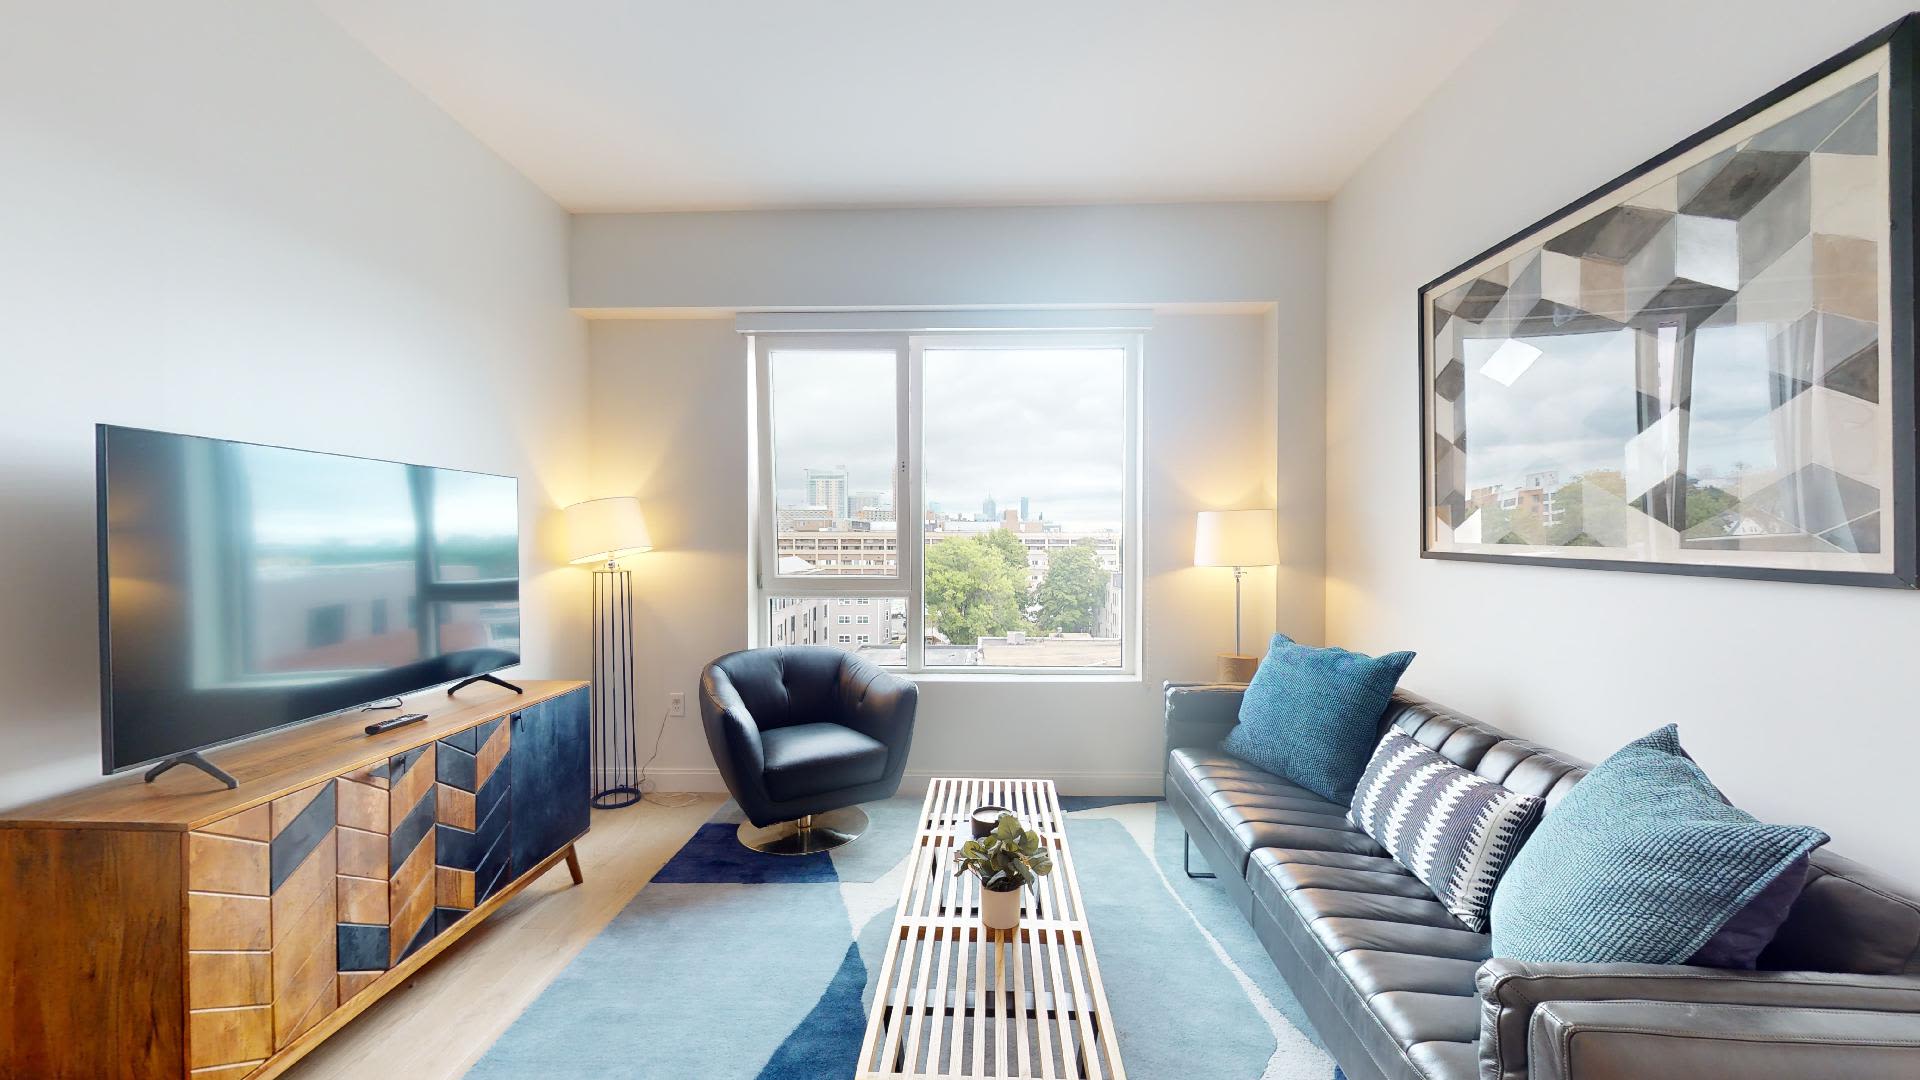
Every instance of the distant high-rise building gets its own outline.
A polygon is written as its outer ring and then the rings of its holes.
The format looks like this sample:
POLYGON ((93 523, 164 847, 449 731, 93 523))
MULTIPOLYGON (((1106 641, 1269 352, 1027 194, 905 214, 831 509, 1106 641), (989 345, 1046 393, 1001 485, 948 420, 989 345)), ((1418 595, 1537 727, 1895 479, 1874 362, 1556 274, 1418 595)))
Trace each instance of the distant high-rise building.
POLYGON ((1022 495, 1019 501, 1019 520, 1025 521, 1030 519, 1030 502, 1029 497, 1022 495))
POLYGON ((846 469, 842 467, 833 469, 811 468, 805 470, 807 505, 826 508, 837 521, 849 518, 847 485, 848 475, 846 469))
POLYGON ((869 510, 891 509, 891 497, 889 493, 869 490, 851 492, 847 499, 849 517, 858 518, 862 511, 869 510))
POLYGON ((989 492, 982 505, 982 518, 985 520, 996 520, 999 516, 997 504, 990 492, 989 492))

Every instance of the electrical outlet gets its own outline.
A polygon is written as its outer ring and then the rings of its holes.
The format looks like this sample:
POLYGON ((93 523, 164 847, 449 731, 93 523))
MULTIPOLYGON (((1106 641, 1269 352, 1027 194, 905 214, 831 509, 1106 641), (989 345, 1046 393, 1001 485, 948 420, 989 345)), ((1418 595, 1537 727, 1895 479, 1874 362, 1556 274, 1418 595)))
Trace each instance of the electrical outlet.
POLYGON ((675 718, 684 717, 686 713, 686 700, 684 692, 676 692, 669 693, 668 715, 675 718))

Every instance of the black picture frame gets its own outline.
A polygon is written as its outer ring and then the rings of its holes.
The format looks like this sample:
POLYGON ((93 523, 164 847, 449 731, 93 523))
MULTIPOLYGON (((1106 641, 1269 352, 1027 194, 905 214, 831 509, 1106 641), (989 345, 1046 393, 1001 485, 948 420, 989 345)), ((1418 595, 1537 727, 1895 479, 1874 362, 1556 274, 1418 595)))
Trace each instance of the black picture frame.
POLYGON ((1697 132, 1435 276, 1416 290, 1420 481, 1418 485, 1421 559, 1544 566, 1577 569, 1910 589, 1920 588, 1920 504, 1915 481, 1920 475, 1920 440, 1916 440, 1916 418, 1920 416, 1920 383, 1915 379, 1916 301, 1916 222, 1920 220, 1920 194, 1915 183, 1916 123, 1916 85, 1920 83, 1920 17, 1920 12, 1900 19, 1697 132), (1600 202, 1682 156, 1884 47, 1887 51, 1888 258, 1891 319, 1884 353, 1890 366, 1892 515, 1889 544, 1893 569, 1882 573, 1721 564, 1670 562, 1441 550, 1434 547, 1433 378, 1429 352, 1433 333, 1428 320, 1429 298, 1437 287, 1600 202))

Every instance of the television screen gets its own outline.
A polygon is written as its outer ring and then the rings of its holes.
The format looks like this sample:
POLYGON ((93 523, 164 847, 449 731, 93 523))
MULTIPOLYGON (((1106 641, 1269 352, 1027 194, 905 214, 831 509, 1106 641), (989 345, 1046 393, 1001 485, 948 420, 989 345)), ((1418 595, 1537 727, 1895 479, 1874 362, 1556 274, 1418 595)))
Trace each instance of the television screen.
POLYGON ((110 773, 519 662, 518 484, 514 478, 103 425, 97 437, 104 766, 110 773))

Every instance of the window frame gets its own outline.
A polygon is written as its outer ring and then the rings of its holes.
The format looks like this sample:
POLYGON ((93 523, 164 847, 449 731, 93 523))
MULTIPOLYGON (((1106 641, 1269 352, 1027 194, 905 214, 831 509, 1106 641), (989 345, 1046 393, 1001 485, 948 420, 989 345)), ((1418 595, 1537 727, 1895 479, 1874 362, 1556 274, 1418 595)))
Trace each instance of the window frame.
POLYGON ((751 576, 749 634, 754 645, 766 645, 772 638, 771 600, 783 597, 843 599, 900 598, 906 613, 905 663, 888 669, 941 680, 1031 678, 1139 681, 1144 650, 1142 486, 1144 334, 1137 330, 1032 329, 1015 331, 865 332, 798 331, 748 334, 755 420, 750 465, 754 472, 750 513, 755 558, 751 576), (1119 667, 928 666, 925 653, 924 569, 923 368, 926 351, 1013 348, 1116 349, 1123 355, 1123 477, 1120 561, 1122 578, 1121 661, 1119 667), (773 441, 772 355, 783 350, 893 351, 895 363, 895 572, 892 576, 851 574, 791 575, 779 573, 779 514, 775 494, 776 448, 773 441))

